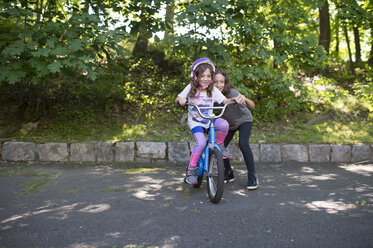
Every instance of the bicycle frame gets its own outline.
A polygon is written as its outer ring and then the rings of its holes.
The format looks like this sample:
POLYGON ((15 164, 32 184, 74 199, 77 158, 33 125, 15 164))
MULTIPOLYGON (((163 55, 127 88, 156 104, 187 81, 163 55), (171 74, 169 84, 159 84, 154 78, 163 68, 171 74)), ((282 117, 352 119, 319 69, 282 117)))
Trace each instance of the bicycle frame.
POLYGON ((219 118, 224 114, 226 107, 230 104, 236 103, 233 101, 226 104, 222 107, 200 107, 197 105, 189 103, 187 103, 188 106, 192 106, 196 108, 200 116, 206 119, 210 119, 209 132, 205 148, 202 153, 198 163, 199 167, 198 176, 202 176, 204 171, 205 171, 207 176, 209 176, 208 166, 209 164, 209 154, 211 149, 215 148, 221 151, 221 148, 216 144, 215 133, 215 127, 214 120, 219 118), (216 116, 214 114, 210 116, 205 115, 200 111, 204 109, 210 110, 221 110, 220 114, 216 116))
POLYGON ((221 151, 220 147, 216 144, 215 139, 215 126, 212 120, 209 127, 209 132, 206 144, 206 146, 199 160, 199 169, 198 176, 202 176, 203 172, 205 171, 207 176, 209 176, 208 166, 209 162, 209 154, 211 149, 215 148, 221 151))

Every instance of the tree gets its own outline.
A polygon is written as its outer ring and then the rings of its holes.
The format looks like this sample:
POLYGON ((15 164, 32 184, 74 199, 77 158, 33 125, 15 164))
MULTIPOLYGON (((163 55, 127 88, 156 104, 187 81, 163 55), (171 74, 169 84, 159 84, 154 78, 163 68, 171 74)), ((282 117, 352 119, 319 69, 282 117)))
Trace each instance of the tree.
POLYGON ((368 61, 369 64, 373 66, 373 1, 371 0, 366 3, 365 9, 368 14, 367 13, 367 18, 368 28, 370 28, 370 40, 371 44, 369 56, 368 61))
POLYGON ((156 32, 163 30, 165 26, 160 17, 156 17, 156 14, 160 12, 162 5, 166 0, 131 0, 126 3, 122 9, 122 12, 126 18, 128 22, 131 29, 130 35, 135 38, 135 44, 132 53, 134 57, 140 57, 147 53, 148 50, 149 40, 153 35, 156 32))
POLYGON ((340 29, 340 22, 339 18, 335 18, 334 23, 335 40, 336 41, 335 50, 335 55, 338 59, 339 54, 340 40, 340 36, 339 38, 340 32, 339 33, 340 29))
POLYGON ((66 92, 75 91, 75 97, 80 94, 88 97, 85 83, 94 81, 103 71, 106 59, 105 54, 121 54, 123 49, 118 46, 120 37, 124 34, 119 30, 109 30, 102 21, 99 16, 82 11, 76 10, 81 7, 70 5, 66 2, 63 9, 58 3, 52 7, 52 1, 47 3, 50 8, 44 8, 44 12, 39 12, 44 1, 36 1, 34 6, 26 1, 21 1, 28 6, 21 9, 18 4, 11 3, 3 4, 0 22, 0 27, 2 31, 2 41, 0 47, 2 51, 0 57, 0 82, 18 86, 19 112, 20 117, 27 119, 27 110, 37 113, 45 114, 53 105, 57 101, 71 97, 66 92), (63 97, 57 96, 64 93, 63 97))
POLYGON ((369 56, 368 63, 373 66, 373 21, 371 24, 371 29, 370 33, 371 37, 370 36, 371 42, 371 44, 369 56))
POLYGON ((353 25, 354 38, 355 46, 355 61, 358 65, 361 61, 361 51, 360 38, 359 27, 357 25, 353 25))
POLYGON ((354 64, 352 59, 352 55, 351 51, 349 38, 348 33, 347 24, 344 24, 343 27, 345 38, 347 44, 348 50, 349 59, 350 63, 350 68, 352 73, 355 74, 354 69, 354 64))
POLYGON ((171 37, 174 33, 174 16, 175 0, 170 0, 170 1, 167 5, 166 10, 166 14, 165 18, 166 28, 165 32, 164 39, 166 42, 167 43, 169 43, 170 39, 170 35, 171 37))
MULTIPOLYGON (((369 24, 372 19, 372 14, 370 10, 371 6, 370 1, 362 1, 364 2, 353 0, 335 0, 337 11, 337 18, 340 19, 343 27, 346 40, 348 39, 348 26, 351 26, 353 31, 354 36, 355 50, 355 62, 359 63, 361 60, 361 44, 360 46, 361 36, 360 29, 364 29, 366 30, 370 28, 369 24)), ((350 61, 351 66, 353 62, 352 59, 352 50, 349 55, 350 61)))
POLYGON ((330 26, 329 7, 328 0, 324 0, 323 5, 323 6, 319 8, 319 30, 320 28, 319 35, 319 45, 323 46, 327 54, 329 54, 330 38, 330 26))

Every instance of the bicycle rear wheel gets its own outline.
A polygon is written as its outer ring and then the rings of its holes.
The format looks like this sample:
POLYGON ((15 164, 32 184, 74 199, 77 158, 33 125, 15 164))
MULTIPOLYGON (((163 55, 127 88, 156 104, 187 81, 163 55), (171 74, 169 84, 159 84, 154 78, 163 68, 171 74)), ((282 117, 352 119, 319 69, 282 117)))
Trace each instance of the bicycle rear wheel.
POLYGON ((218 203, 221 199, 223 194, 224 180, 224 164, 222 154, 219 150, 213 148, 210 152, 208 169, 207 182, 207 186, 208 194, 210 201, 214 203, 218 203))

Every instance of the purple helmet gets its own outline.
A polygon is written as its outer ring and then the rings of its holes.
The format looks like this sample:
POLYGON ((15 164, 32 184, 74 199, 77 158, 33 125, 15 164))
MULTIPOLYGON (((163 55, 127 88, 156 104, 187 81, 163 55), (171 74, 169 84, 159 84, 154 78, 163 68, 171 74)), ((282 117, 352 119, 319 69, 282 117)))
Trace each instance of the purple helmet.
POLYGON ((201 58, 195 61, 192 66, 191 69, 191 79, 196 81, 197 77, 195 73, 195 69, 196 69, 198 65, 203 64, 208 64, 212 66, 213 70, 213 72, 211 73, 215 74, 215 68, 214 64, 209 58, 205 57, 206 58, 201 58))

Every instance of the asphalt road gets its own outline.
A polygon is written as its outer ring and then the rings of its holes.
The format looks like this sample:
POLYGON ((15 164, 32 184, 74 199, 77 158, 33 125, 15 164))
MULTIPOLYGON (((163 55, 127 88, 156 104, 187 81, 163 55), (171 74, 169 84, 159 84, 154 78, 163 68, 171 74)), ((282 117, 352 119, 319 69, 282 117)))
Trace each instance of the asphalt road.
POLYGON ((184 166, 161 165, 108 165, 96 164, 73 166, 58 164, 30 164, 4 163, 0 165, 0 247, 12 248, 17 247, 165 247, 348 247, 373 247, 373 162, 356 164, 274 163, 260 163, 256 164, 260 185, 256 191, 245 190, 246 178, 243 164, 239 164, 234 167, 236 176, 236 181, 225 185, 223 198, 219 204, 213 204, 208 200, 205 180, 199 190, 183 183, 184 166))

